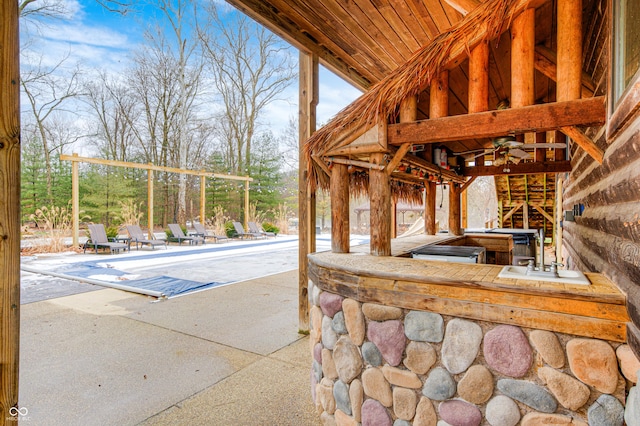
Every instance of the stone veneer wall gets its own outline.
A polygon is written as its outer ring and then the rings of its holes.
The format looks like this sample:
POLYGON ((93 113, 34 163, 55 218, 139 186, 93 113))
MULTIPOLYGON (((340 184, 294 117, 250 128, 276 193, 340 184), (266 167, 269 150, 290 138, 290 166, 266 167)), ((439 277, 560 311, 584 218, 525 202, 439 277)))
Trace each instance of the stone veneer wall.
POLYGON ((311 387, 313 399, 324 425, 443 426, 588 425, 595 426, 640 425, 640 390, 635 385, 640 364, 627 345, 552 332, 444 316, 432 312, 409 310, 357 301, 321 290, 310 281, 309 286, 312 364, 311 387))

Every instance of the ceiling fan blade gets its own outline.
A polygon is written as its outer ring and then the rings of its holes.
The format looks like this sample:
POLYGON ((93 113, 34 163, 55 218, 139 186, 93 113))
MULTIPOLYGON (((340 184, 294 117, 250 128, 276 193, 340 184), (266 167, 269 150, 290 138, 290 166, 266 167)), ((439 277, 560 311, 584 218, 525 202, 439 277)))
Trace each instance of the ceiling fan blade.
POLYGON ((468 151, 456 152, 453 153, 454 156, 464 156, 466 155, 475 153, 480 152, 485 153, 483 152, 488 150, 484 148, 481 149, 469 150, 468 151))
POLYGON ((514 148, 509 150, 509 155, 515 157, 522 159, 526 159, 531 157, 529 153, 521 149, 517 148, 514 148))
POLYGON ((524 144, 518 148, 529 149, 536 149, 557 148, 566 148, 566 144, 564 143, 533 143, 529 144, 524 144))
POLYGON ((493 161, 493 165, 498 166, 499 166, 503 165, 507 163, 507 161, 506 157, 499 157, 493 161))

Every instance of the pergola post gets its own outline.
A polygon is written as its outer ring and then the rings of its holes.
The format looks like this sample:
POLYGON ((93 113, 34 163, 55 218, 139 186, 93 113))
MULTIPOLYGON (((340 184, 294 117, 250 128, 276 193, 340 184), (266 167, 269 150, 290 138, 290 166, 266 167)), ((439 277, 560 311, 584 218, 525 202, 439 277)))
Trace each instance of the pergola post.
POLYGON ((331 170, 330 183, 331 215, 331 242, 332 252, 337 253, 348 253, 350 245, 349 203, 349 182, 348 165, 334 163, 331 170))
POLYGON ((204 225, 206 220, 206 176, 201 174, 200 179, 200 223, 204 225))
MULTIPOLYGON (((390 180, 388 174, 383 170, 372 168, 369 172, 370 223, 370 251, 373 256, 391 256, 391 201, 390 180)), ((385 153, 374 153, 370 157, 371 164, 384 165, 385 153)))
MULTIPOLYGON (((448 80, 449 74, 446 70, 439 73, 436 77, 432 79, 430 87, 430 107, 429 118, 440 118, 448 115, 448 100, 449 84, 448 80)), ((424 216, 425 226, 425 233, 428 235, 435 235, 437 231, 436 226, 436 183, 432 181, 425 181, 425 212, 424 216)), ((429 149, 425 159, 433 161, 433 154, 431 149, 429 149)))
POLYGON ((249 229, 248 225, 249 217, 249 180, 245 180, 245 191, 244 208, 245 212, 244 217, 244 225, 245 231, 249 229))
POLYGON ((11 407, 18 407, 19 357, 20 311, 20 90, 18 8, 18 1, 2 1, 0 8, 1 24, 0 31, 0 191, 2 202, 0 206, 0 268, 2 272, 0 280, 0 425, 13 424, 16 419, 15 414, 9 412, 11 407))
POLYGON ((315 214, 311 214, 311 210, 315 211, 315 196, 312 196, 309 186, 308 169, 308 164, 302 149, 304 142, 316 131, 316 108, 318 101, 319 83, 318 85, 319 64, 317 55, 300 51, 299 58, 299 145, 300 154, 299 158, 298 211, 299 221, 299 331, 307 331, 309 327, 308 282, 308 254, 315 251, 315 246, 312 242, 313 237, 315 242, 315 220, 312 224, 310 219, 315 218, 315 214))
MULTIPOLYGON (((79 247, 79 165, 78 161, 72 161, 72 246, 76 248, 79 247)), ((76 157, 78 156, 75 152, 73 155, 76 157)))
POLYGON ((149 163, 149 167, 147 171, 148 175, 148 180, 147 184, 148 190, 148 204, 147 208, 148 212, 148 239, 155 239, 155 234, 153 230, 154 226, 154 172, 151 167, 151 163, 149 163))

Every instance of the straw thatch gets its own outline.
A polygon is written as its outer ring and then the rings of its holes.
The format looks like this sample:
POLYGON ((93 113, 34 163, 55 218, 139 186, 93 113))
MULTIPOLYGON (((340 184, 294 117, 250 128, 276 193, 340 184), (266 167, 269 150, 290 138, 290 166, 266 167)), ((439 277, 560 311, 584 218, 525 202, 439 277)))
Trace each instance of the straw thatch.
MULTIPOLYGON (((371 127, 380 119, 387 119, 396 111, 402 100, 410 96, 417 95, 428 87, 432 79, 445 69, 453 53, 462 45, 468 50, 478 43, 496 38, 510 26, 511 19, 526 7, 528 0, 487 0, 455 25, 435 38, 432 42, 419 50, 403 65, 399 67, 355 101, 340 112, 329 122, 308 139, 303 149, 309 165, 309 184, 314 187, 328 188, 328 177, 312 158, 312 154, 319 158, 326 152, 340 147, 340 140, 336 138, 346 129, 352 128, 371 127)), ((409 194, 408 187, 415 186, 400 182, 394 189, 394 198, 409 201, 415 200, 416 196, 409 194)), ((356 193, 361 191, 362 185, 357 188, 351 187, 356 193)))

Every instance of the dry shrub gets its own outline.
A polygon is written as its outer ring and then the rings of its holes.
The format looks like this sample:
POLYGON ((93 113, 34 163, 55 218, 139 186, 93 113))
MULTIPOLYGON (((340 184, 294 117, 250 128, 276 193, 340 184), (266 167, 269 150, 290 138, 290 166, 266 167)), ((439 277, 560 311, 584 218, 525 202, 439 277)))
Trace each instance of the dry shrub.
POLYGON ((72 225, 73 214, 69 208, 52 206, 50 207, 44 206, 31 215, 31 219, 37 223, 39 228, 44 232, 44 236, 43 243, 33 248, 40 252, 51 253, 63 252, 66 248, 64 238, 68 235, 72 225))
POLYGON ((275 225, 279 228, 281 234, 288 234, 288 221, 289 217, 292 212, 290 208, 288 207, 286 203, 282 203, 284 204, 279 204, 277 208, 273 210, 273 213, 275 221, 275 225))
POLYGON ((267 212, 258 212, 257 209, 257 203, 255 202, 249 205, 248 217, 248 221, 252 221, 258 223, 256 224, 261 224, 265 221, 266 213, 267 212))
POLYGON ((142 203, 136 203, 130 199, 124 202, 120 201, 121 211, 120 215, 118 218, 123 225, 139 225, 143 215, 141 208, 142 203))
POLYGON ((213 229, 214 235, 225 235, 225 223, 231 219, 225 215, 222 206, 215 206, 213 210, 213 216, 208 219, 206 225, 213 229))

